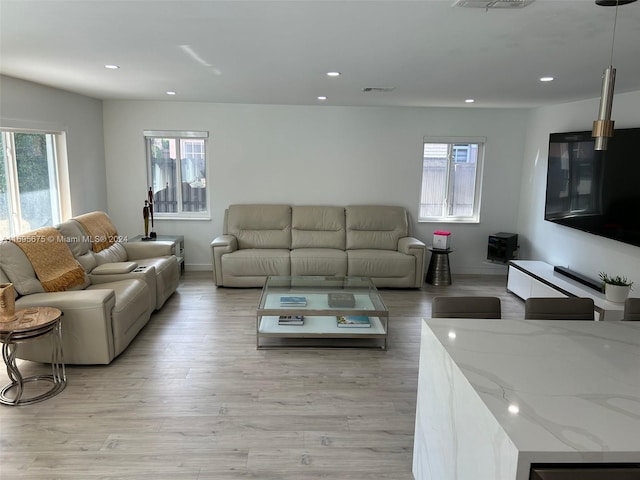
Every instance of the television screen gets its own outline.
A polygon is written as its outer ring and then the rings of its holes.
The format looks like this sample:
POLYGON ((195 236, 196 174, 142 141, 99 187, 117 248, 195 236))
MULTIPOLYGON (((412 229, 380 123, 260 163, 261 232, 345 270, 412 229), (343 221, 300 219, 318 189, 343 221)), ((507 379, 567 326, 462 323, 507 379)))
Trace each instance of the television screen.
POLYGON ((595 151, 591 131, 580 132, 554 133, 550 134, 549 147, 545 212, 545 220, 634 245, 640 246, 640 127, 631 129, 617 129, 609 140, 607 151, 595 151))

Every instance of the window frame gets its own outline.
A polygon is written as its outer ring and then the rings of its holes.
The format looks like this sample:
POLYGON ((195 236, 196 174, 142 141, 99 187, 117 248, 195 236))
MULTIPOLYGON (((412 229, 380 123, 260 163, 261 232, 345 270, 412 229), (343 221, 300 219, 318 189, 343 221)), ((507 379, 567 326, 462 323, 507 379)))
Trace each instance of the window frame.
POLYGON ((418 222, 423 223, 480 223, 482 185, 483 181, 484 159, 486 147, 486 137, 472 137, 460 136, 444 137, 424 136, 422 144, 422 171, 420 183, 418 205, 418 222), (477 145, 476 169, 474 183, 474 190, 472 211, 471 215, 454 215, 446 213, 452 208, 451 199, 451 192, 454 178, 452 174, 455 156, 453 152, 454 145, 470 145, 472 144, 477 145), (424 189, 426 185, 424 161, 424 153, 425 145, 429 143, 434 144, 448 144, 448 152, 452 153, 447 156, 446 175, 446 184, 444 194, 444 198, 442 199, 443 215, 421 215, 423 194, 424 189))
MULTIPOLYGON (((71 206, 67 151, 66 146, 66 132, 61 130, 54 130, 46 128, 12 127, 0 126, 0 134, 3 138, 2 144, 5 150, 0 157, 0 161, 4 161, 6 179, 8 191, 7 192, 9 215, 8 221, 10 236, 20 235, 29 231, 22 229, 23 221, 20 194, 15 142, 15 134, 44 135, 47 146, 47 165, 50 195, 49 199, 52 216, 52 226, 60 223, 71 217, 71 206)), ((31 230, 39 227, 33 226, 31 230)))
POLYGON ((207 190, 205 194, 205 210, 196 212, 183 210, 183 206, 182 189, 175 189, 180 192, 177 212, 158 212, 154 209, 154 220, 211 220, 211 215, 210 184, 209 180, 210 164, 208 144, 209 135, 209 131, 181 130, 144 130, 144 135, 146 158, 147 184, 148 188, 153 186, 151 140, 160 138, 163 139, 175 140, 177 145, 176 159, 176 184, 181 186, 182 164, 180 145, 180 140, 204 140, 204 145, 203 152, 204 156, 205 172, 204 176, 207 190))

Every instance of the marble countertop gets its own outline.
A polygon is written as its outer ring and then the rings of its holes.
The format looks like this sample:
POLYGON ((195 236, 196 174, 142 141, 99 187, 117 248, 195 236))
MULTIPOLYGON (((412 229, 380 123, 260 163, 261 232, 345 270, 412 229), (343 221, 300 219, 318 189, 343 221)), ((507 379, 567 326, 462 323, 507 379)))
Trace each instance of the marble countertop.
POLYGON ((543 461, 616 462, 640 461, 640 322, 603 322, 457 319, 427 319, 426 324, 521 454, 530 454, 539 461, 543 461), (562 453, 561 459, 553 453, 562 453))

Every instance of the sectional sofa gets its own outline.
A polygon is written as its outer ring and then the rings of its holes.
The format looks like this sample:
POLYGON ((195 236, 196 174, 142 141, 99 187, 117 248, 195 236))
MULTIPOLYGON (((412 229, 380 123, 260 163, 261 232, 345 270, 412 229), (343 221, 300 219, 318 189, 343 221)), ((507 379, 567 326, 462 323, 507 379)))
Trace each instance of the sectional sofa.
POLYGON ((261 287, 267 276, 369 276, 377 287, 390 288, 419 288, 423 285, 426 246, 423 242, 411 236, 409 216, 404 207, 371 205, 337 206, 307 206, 272 204, 235 204, 228 207, 225 212, 223 234, 211 241, 214 283, 221 287, 261 287))
MULTIPOLYGON (((176 290, 180 279, 180 268, 171 242, 128 242, 118 234, 105 212, 93 212, 69 220, 52 228, 40 229, 0 242, 0 282, 13 282, 17 294, 16 309, 38 306, 56 307, 62 311, 63 358, 67 364, 107 364, 122 353, 149 320, 153 311, 159 309, 176 290), (46 280, 47 268, 59 268, 62 264, 71 266, 65 271, 56 274, 57 278, 46 280), (98 219, 104 231, 87 231, 88 219, 98 219)), ((50 342, 44 338, 20 345, 16 352, 19 358, 48 363, 51 358, 50 342)))

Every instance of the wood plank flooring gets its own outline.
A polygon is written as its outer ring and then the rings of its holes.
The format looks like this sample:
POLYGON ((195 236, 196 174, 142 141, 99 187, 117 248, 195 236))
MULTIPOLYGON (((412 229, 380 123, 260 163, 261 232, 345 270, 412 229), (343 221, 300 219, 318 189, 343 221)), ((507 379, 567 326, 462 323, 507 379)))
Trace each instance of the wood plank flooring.
MULTIPOLYGON (((299 348, 255 350, 255 311, 261 289, 216 289, 208 272, 185 272, 177 293, 157 312, 124 353, 109 366, 67 366, 68 387, 59 395, 42 403, 18 407, 0 406, 0 479, 144 479, 205 480, 271 479, 412 480, 411 471, 421 318, 430 316, 431 300, 435 295, 493 295, 502 298, 503 317, 523 318, 523 302, 505 291, 506 276, 454 276, 452 287, 425 286, 420 290, 381 290, 390 314, 389 350, 350 348, 299 348)), ((48 372, 46 366, 30 362, 20 362, 22 373, 48 372)), ((0 384, 8 382, 5 370, 0 373, 0 384)))

